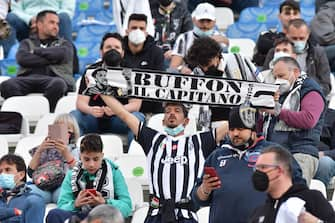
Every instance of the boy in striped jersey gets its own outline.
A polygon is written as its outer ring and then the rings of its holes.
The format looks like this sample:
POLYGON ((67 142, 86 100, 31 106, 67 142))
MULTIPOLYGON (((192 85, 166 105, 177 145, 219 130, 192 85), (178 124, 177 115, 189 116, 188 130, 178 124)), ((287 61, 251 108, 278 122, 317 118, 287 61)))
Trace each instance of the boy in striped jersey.
POLYGON ((184 129, 190 120, 187 117, 187 110, 183 104, 174 102, 167 102, 164 108, 164 114, 163 124, 165 127, 165 132, 160 132, 145 126, 134 116, 125 110, 124 108, 114 97, 101 95, 106 104, 111 108, 116 115, 126 123, 136 136, 136 139, 142 147, 147 157, 148 165, 150 169, 149 174, 150 200, 150 208, 145 223, 193 223, 197 222, 195 212, 198 209, 191 199, 190 194, 196 179, 201 176, 203 166, 206 157, 215 149, 217 144, 222 140, 228 131, 228 124, 226 123, 218 128, 211 131, 198 133, 190 136, 184 135, 184 129))

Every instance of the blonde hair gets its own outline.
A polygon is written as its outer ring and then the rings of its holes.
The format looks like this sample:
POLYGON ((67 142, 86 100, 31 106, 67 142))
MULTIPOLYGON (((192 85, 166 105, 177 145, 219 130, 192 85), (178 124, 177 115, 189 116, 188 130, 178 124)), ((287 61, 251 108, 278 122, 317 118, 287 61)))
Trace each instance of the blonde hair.
POLYGON ((76 120, 72 115, 66 113, 57 115, 54 121, 54 124, 59 123, 64 123, 73 128, 74 132, 74 138, 75 142, 77 141, 80 136, 80 132, 78 124, 76 120))

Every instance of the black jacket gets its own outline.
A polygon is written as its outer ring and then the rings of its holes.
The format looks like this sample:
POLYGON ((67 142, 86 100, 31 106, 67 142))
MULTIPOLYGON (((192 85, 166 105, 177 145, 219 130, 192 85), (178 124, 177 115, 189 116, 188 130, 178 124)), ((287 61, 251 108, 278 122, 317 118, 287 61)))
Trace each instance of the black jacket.
MULTIPOLYGON (((128 44, 128 37, 124 37, 125 52, 122 67, 133 68, 145 69, 150 70, 158 70, 162 71, 164 66, 164 58, 163 51, 158 47, 155 44, 153 37, 148 36, 144 44, 143 50, 136 54, 133 54, 130 50, 128 44)), ((161 103, 143 100, 140 112, 145 113, 158 113, 162 112, 162 107, 161 103)))
POLYGON ((256 209, 249 220, 249 223, 273 223, 276 221, 276 217, 280 206, 290 198, 295 197, 299 198, 305 201, 305 205, 306 211, 327 223, 335 223, 335 212, 330 204, 323 196, 320 191, 312 190, 308 189, 306 185, 295 184, 284 194, 278 199, 274 199, 269 197, 264 205, 256 209))

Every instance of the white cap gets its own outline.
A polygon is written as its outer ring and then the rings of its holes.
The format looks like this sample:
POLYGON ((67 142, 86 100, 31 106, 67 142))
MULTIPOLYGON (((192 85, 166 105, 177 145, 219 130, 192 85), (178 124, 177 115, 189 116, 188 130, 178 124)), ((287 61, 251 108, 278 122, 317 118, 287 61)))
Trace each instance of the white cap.
POLYGON ((215 8, 212 4, 206 3, 200 3, 202 4, 198 4, 196 8, 193 12, 192 15, 196 20, 207 19, 214 21, 216 20, 215 12, 215 8))

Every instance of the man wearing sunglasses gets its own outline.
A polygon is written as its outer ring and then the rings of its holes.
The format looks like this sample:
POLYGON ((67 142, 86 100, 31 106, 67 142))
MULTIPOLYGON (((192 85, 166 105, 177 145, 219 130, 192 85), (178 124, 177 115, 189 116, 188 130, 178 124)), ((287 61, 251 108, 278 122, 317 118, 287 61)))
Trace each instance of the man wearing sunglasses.
MULTIPOLYGON (((213 222, 217 223, 224 222, 234 223, 247 222, 248 217, 254 209, 265 201, 266 195, 264 192, 259 192, 254 189, 251 181, 251 177, 254 171, 253 168, 260 153, 265 147, 274 144, 265 140, 263 136, 257 135, 256 130, 256 109, 243 105, 232 109, 229 115, 229 132, 226 138, 222 143, 206 160, 205 167, 214 167, 216 171, 217 176, 213 177, 209 174, 205 174, 199 179, 192 192, 192 199, 201 206, 210 206, 210 213, 209 222, 213 222)), ((301 175, 298 171, 298 166, 296 162, 294 176, 295 180, 303 183, 301 175)))
POLYGON ((256 190, 261 191, 266 191, 268 194, 268 198, 265 204, 260 207, 255 211, 250 219, 249 223, 270 222, 297 222, 301 223, 312 222, 318 223, 325 222, 335 222, 335 213, 332 207, 325 197, 318 191, 308 189, 307 185, 295 184, 292 181, 292 165, 293 157, 288 150, 280 146, 270 146, 262 151, 257 160, 255 167, 255 171, 252 177, 253 184, 256 190))

